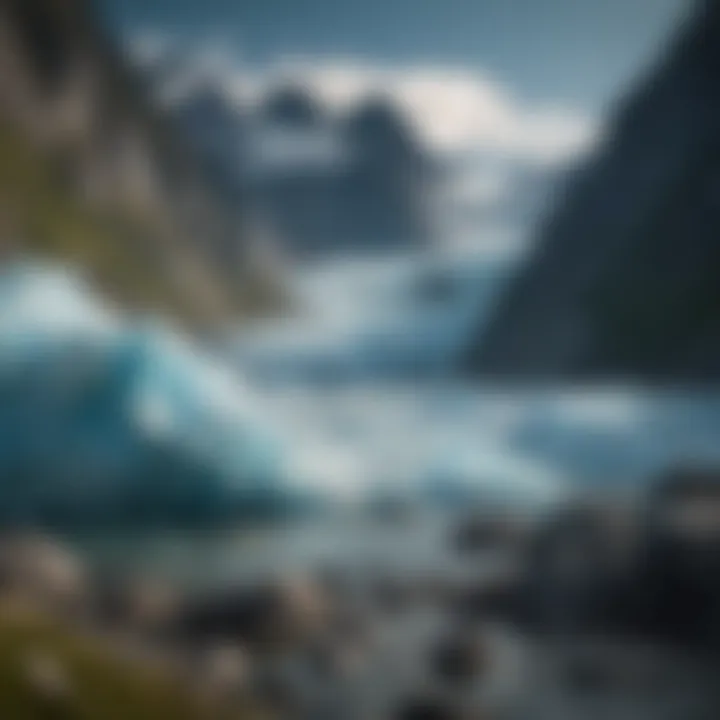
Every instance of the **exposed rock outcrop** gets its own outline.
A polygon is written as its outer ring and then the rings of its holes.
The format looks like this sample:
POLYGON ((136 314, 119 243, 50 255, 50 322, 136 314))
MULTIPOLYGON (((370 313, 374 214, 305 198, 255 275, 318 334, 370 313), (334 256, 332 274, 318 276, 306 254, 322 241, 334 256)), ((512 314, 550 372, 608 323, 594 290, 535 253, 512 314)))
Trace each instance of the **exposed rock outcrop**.
POLYGON ((225 317, 247 307, 256 277, 240 207, 223 195, 216 178, 210 176, 170 122, 152 103, 99 23, 89 0, 72 0, 60 3, 47 0, 3 0, 0 4, 0 210, 4 218, 3 236, 12 236, 20 249, 75 262, 85 267, 107 293, 127 304, 167 309, 196 322, 225 317))

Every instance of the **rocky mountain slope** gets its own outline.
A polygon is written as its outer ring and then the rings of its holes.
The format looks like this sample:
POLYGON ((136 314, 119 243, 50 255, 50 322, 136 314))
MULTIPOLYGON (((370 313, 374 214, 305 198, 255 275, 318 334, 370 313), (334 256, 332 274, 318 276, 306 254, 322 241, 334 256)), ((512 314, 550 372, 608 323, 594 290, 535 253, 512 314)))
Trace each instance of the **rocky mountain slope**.
POLYGON ((126 305, 164 309, 196 323, 231 316, 270 301, 273 293, 256 260, 242 205, 229 201, 189 147, 181 132, 155 109, 97 21, 90 0, 0 0, 0 232, 5 250, 50 256, 79 263, 106 292, 126 305))
POLYGON ((476 338, 465 364, 473 373, 507 380, 636 379, 653 382, 716 381, 720 375, 720 258, 717 162, 720 145, 720 100, 717 90, 720 74, 720 2, 704 0, 657 65, 619 105, 609 125, 609 134, 593 158, 579 171, 540 232, 534 252, 500 303, 490 325, 476 338))

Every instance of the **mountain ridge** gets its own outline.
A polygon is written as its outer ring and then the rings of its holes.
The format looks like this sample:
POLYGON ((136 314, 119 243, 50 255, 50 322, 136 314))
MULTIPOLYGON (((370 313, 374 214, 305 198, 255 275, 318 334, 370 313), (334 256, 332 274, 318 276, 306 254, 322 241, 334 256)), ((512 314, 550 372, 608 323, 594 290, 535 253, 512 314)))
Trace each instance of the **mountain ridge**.
MULTIPOLYGON (((422 145, 411 126, 384 96, 372 97, 341 114, 332 112, 309 89, 287 83, 277 87, 256 103, 235 103, 208 77, 188 91, 171 109, 178 122, 194 138, 196 148, 214 168, 221 169, 230 192, 247 198, 274 230, 277 242, 289 256, 310 257, 338 251, 360 252, 424 246, 434 242, 433 198, 437 188, 438 165, 422 145)), ((153 68, 144 68, 151 77, 153 68)))
POLYGON ((251 239, 245 227, 245 208, 229 204, 205 174, 177 128, 145 95, 139 78, 135 77, 97 19, 94 6, 87 0, 60 3, 49 0, 2 0, 0 7, 0 146, 3 150, 0 195, 5 237, 19 250, 79 262, 106 292, 127 306, 167 311, 192 323, 218 322, 244 313, 251 303, 251 285, 259 279, 251 255, 251 239))
POLYGON ((715 90, 720 74, 720 4, 713 0, 701 3, 656 65, 618 105, 605 140, 578 173, 539 231, 535 249, 501 301, 489 325, 478 332, 465 360, 465 369, 474 375, 512 381, 635 380, 654 383, 710 381, 720 378, 720 293, 717 278, 720 273, 720 247, 714 239, 714 172, 720 152, 720 107, 715 90))

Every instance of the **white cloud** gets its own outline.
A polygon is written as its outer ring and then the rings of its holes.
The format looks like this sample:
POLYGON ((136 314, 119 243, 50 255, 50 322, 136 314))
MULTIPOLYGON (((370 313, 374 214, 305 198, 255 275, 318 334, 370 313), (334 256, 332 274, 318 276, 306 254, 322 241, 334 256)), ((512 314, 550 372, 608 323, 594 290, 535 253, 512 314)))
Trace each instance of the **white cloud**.
MULTIPOLYGON (((231 95, 244 101, 260 99, 267 91, 287 81, 303 83, 334 111, 343 112, 370 95, 381 93, 393 99, 430 146, 444 152, 484 151, 535 163, 565 162, 584 150, 596 139, 597 127, 593 120, 577 109, 550 105, 535 105, 521 101, 510 88, 482 70, 460 66, 425 64, 394 66, 359 59, 329 56, 317 57, 286 57, 260 68, 248 68, 238 61, 238 55, 222 38, 203 43, 194 43, 189 52, 193 60, 183 70, 190 77, 212 74, 221 80, 231 95)), ((131 53, 144 59, 155 56, 169 45, 167 36, 142 32, 127 45, 131 53)))
POLYGON ((393 99, 429 145, 441 151, 460 152, 467 150, 487 151, 534 162, 553 162, 566 160, 589 147, 596 135, 596 126, 589 117, 575 110, 551 106, 536 107, 522 103, 509 89, 485 73, 464 68, 427 65, 390 67, 335 58, 287 60, 259 72, 236 74, 232 87, 240 94, 256 98, 279 83, 289 80, 300 82, 314 92, 330 107, 343 112, 369 95, 381 93, 393 99))

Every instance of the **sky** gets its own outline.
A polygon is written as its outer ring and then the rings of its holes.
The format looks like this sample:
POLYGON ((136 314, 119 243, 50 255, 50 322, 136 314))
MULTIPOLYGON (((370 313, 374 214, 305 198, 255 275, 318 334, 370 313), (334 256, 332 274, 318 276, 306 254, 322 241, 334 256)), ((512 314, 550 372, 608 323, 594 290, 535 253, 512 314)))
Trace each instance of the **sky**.
POLYGON ((146 58, 169 45, 186 56, 179 79, 186 83, 210 69, 228 93, 242 103, 257 100, 289 80, 304 85, 331 110, 341 114, 365 98, 381 92, 396 105, 431 151, 469 160, 464 173, 455 178, 449 190, 468 205, 493 202, 512 208, 499 233, 473 231, 473 237, 482 237, 495 248, 494 236, 525 237, 516 219, 523 215, 523 178, 537 177, 542 186, 544 169, 554 173, 577 162, 603 138, 604 119, 614 103, 643 71, 655 62, 692 5, 691 0, 121 0, 99 0, 108 24, 136 58, 146 58))
POLYGON ((250 64, 266 64, 284 56, 334 57, 393 65, 453 66, 488 73, 529 102, 546 102, 572 106, 596 115, 657 51, 668 33, 684 14, 691 0, 121 0, 101 0, 110 24, 124 34, 155 31, 170 32, 195 42, 224 43, 250 64))

